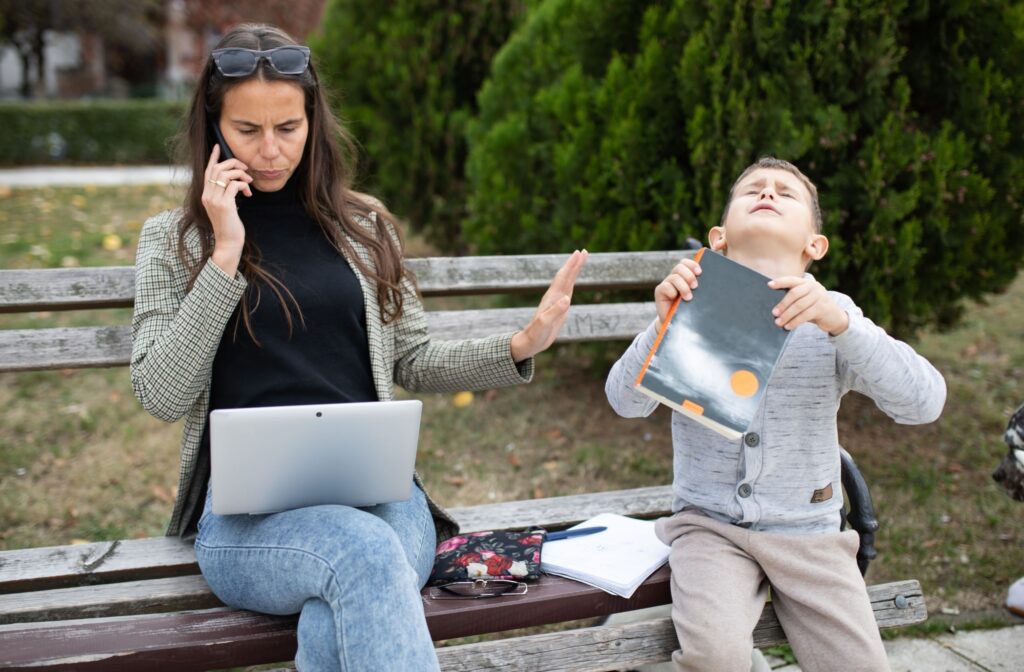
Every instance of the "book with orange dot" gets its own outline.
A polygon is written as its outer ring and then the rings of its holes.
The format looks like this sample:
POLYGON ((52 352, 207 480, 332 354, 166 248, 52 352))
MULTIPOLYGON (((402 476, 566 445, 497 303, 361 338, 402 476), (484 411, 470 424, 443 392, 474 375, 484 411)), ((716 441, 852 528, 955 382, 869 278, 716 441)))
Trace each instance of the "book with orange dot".
POLYGON ((638 390, 730 439, 738 439, 747 431, 759 406, 767 384, 791 333, 775 325, 771 311, 784 297, 786 290, 768 288, 770 278, 704 247, 694 255, 703 270, 690 302, 679 299, 674 303, 636 380, 638 390))

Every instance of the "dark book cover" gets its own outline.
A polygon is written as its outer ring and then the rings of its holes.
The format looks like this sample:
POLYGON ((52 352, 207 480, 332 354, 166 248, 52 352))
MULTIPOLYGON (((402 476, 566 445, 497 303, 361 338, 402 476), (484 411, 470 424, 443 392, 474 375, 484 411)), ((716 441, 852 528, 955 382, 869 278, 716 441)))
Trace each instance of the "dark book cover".
POLYGON ((766 385, 791 333, 776 325, 771 311, 785 296, 786 290, 768 288, 770 278, 704 247, 695 257, 703 270, 690 301, 677 300, 670 310, 636 382, 637 389, 646 394, 731 439, 737 439, 747 430, 760 403, 766 385))

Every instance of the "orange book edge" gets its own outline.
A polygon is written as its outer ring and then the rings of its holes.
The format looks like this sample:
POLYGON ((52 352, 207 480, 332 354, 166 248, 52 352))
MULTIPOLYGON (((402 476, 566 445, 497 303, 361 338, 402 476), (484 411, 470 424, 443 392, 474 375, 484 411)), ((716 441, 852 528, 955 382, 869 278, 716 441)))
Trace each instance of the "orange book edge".
MULTIPOLYGON (((653 358, 661 343, 671 321, 682 300, 680 295, 674 302, 660 327, 659 332, 642 368, 639 373, 635 382, 635 386, 640 386, 643 378, 653 358)), ((695 262, 699 263, 706 248, 702 248, 697 251, 693 258, 695 262)))

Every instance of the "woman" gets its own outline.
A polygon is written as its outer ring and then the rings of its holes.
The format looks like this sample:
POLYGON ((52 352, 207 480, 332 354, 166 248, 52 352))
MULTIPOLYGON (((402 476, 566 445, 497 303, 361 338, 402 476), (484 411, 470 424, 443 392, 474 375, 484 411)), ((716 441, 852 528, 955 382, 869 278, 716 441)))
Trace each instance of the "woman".
POLYGON ((455 522, 424 493, 418 478, 407 501, 360 509, 341 506, 317 506, 266 515, 218 516, 210 511, 208 412, 215 408, 390 400, 395 382, 410 390, 451 391, 521 383, 532 378, 532 356, 550 346, 565 320, 574 283, 587 255, 576 251, 557 275, 530 324, 518 333, 464 341, 431 342, 414 284, 403 268, 400 236, 393 219, 377 200, 352 191, 339 131, 306 50, 273 26, 241 25, 223 38, 207 62, 193 98, 183 139, 194 174, 182 209, 156 215, 144 225, 138 250, 131 372, 134 391, 147 411, 169 422, 185 416, 179 488, 168 535, 196 535, 195 550, 201 571, 218 597, 231 606, 276 614, 299 613, 297 662, 300 670, 437 669, 437 663, 418 592, 430 574, 435 544, 456 532, 455 522))

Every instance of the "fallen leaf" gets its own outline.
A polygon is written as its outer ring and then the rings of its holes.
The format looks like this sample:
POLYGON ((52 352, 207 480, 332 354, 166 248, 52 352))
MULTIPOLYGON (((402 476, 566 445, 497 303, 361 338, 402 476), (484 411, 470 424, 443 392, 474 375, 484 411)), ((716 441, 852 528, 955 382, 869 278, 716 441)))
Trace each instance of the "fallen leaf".
POLYGON ((540 486, 535 486, 533 489, 533 499, 540 499, 545 497, 545 493, 540 486))
POLYGON ((152 494, 159 500, 165 503, 174 503, 174 498, 169 489, 160 485, 154 485, 151 490, 152 494))
POLYGON ((471 391, 463 391, 455 394, 452 398, 452 404, 457 408, 463 408, 467 407, 473 403, 474 395, 471 391))
POLYGON ((102 248, 108 251, 115 251, 121 249, 123 245, 121 237, 116 234, 106 234, 102 240, 102 248))
POLYGON ((518 457, 514 452, 507 453, 507 460, 510 465, 518 470, 521 466, 521 463, 518 457))
POLYGON ((90 540, 78 538, 69 540, 69 545, 80 545, 92 543, 90 540))
POLYGON ((461 487, 465 482, 465 478, 458 476, 446 476, 442 478, 445 482, 456 487, 461 487))

